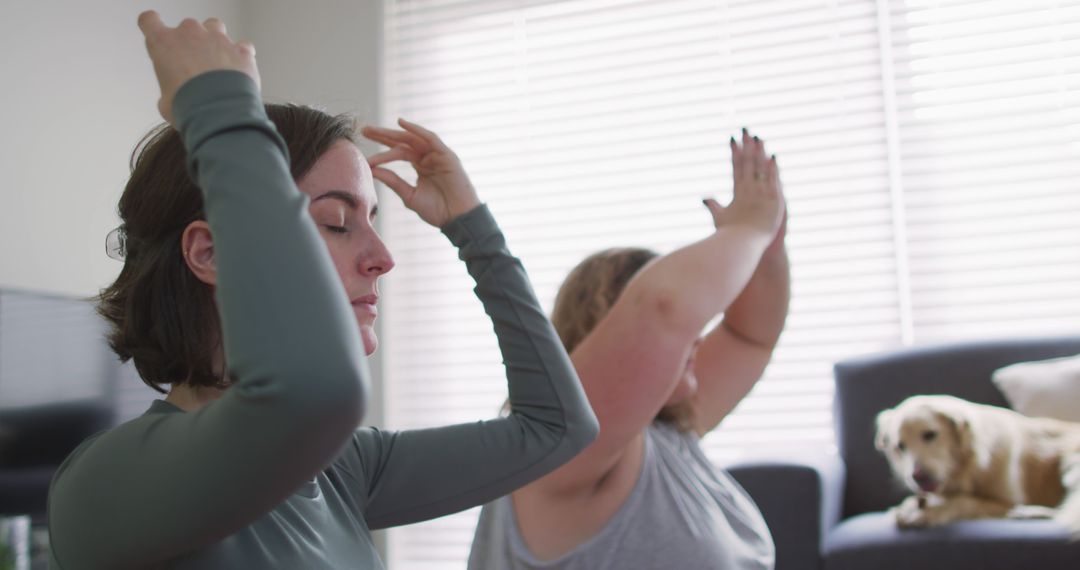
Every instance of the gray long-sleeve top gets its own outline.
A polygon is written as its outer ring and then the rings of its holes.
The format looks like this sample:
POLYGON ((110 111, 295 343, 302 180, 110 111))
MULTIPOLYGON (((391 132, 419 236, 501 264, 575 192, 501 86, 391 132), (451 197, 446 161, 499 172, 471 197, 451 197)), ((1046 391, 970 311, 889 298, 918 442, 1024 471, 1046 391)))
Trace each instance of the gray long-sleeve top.
POLYGON ((442 428, 397 432, 357 427, 363 407, 367 375, 361 340, 342 287, 306 208, 307 201, 290 178, 285 146, 263 110, 255 83, 237 71, 205 73, 183 85, 174 101, 174 115, 187 150, 190 171, 204 193, 207 218, 213 232, 218 276, 216 295, 232 386, 217 400, 190 414, 159 400, 144 415, 86 441, 63 463, 52 483, 49 510, 53 569, 133 568, 303 568, 308 569, 381 568, 369 530, 430 519, 487 502, 541 476, 570 459, 593 439, 599 429, 567 354, 535 298, 521 263, 508 252, 503 236, 484 205, 442 227, 477 284, 475 291, 492 320, 506 367, 512 413, 508 417, 442 428))

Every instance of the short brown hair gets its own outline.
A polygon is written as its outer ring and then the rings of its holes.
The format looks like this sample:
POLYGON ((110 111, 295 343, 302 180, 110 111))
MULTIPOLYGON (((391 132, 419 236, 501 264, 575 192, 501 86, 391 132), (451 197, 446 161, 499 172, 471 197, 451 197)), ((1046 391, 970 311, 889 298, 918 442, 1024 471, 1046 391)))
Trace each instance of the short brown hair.
MULTIPOLYGON (((213 357, 219 345, 220 327, 211 287, 200 281, 189 269, 183 257, 180 242, 183 231, 193 221, 205 219, 202 193, 186 171, 186 154, 178 133, 165 123, 151 130, 137 145, 131 157, 131 175, 117 206, 125 241, 124 265, 115 281, 99 293, 97 310, 111 325, 107 340, 122 362, 132 360, 143 382, 162 393, 162 384, 187 383, 196 386, 222 386, 222 371, 213 370, 213 357)), ((291 176, 296 181, 309 171, 322 154, 338 140, 357 141, 357 121, 349 115, 334 116, 306 106, 266 104, 266 112, 285 141, 289 151, 291 176)))
MULTIPOLYGON (((642 248, 612 248, 595 253, 587 257, 570 272, 558 291, 552 315, 552 322, 567 352, 573 351, 606 315, 634 275, 652 260, 658 257, 657 252, 642 248)), ((681 431, 689 431, 692 427, 692 415, 688 405, 676 404, 662 409, 657 415, 656 420, 672 423, 681 431)))
POLYGON ((590 255, 572 269, 560 287, 556 297, 552 317, 552 322, 567 352, 572 352, 608 312, 632 277, 650 261, 659 255, 655 252, 642 248, 611 248, 590 255))

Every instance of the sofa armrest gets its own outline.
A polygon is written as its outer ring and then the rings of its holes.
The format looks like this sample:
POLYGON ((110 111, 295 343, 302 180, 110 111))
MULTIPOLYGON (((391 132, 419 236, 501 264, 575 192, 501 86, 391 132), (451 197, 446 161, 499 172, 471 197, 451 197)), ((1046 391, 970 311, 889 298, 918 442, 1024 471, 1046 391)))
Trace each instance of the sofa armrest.
POLYGON ((827 533, 838 523, 841 514, 845 471, 842 461, 835 454, 811 460, 793 461, 766 461, 744 462, 728 466, 727 470, 754 500, 768 525, 776 547, 776 570, 819 570, 822 565, 822 550, 827 533))

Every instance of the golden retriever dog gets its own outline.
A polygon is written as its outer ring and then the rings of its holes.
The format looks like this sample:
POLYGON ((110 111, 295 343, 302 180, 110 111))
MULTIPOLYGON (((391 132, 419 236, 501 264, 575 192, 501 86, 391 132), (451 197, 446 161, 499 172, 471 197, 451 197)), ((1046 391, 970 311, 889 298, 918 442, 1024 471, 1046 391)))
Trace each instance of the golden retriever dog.
POLYGON ((942 525, 956 520, 999 517, 1022 518, 1053 518, 1068 529, 1074 540, 1080 538, 1080 424, 1024 416, 1009 409, 977 404, 950 396, 913 396, 892 409, 883 411, 877 416, 875 445, 887 458, 896 476, 915 494, 893 509, 898 525, 904 528, 942 525))

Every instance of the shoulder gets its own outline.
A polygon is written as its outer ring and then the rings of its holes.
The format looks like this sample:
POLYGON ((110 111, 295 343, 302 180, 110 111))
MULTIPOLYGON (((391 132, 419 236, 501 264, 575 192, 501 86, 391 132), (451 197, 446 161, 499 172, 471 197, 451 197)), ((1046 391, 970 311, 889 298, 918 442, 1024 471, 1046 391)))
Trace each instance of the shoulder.
POLYGON ((479 543, 508 538, 517 534, 517 528, 514 505, 511 495, 505 495, 483 505, 480 512, 476 529, 475 540, 479 543))
POLYGON ((47 509, 50 521, 50 532, 57 534, 57 521, 64 521, 83 510, 80 505, 102 494, 102 490, 112 484, 130 479, 130 472, 140 463, 139 450, 143 447, 144 437, 157 418, 144 415, 89 437, 80 444, 67 456, 54 473, 49 485, 47 509))
POLYGON ((531 557, 527 549, 523 548, 524 543, 515 520, 514 509, 511 498, 507 495, 486 504, 481 509, 470 551, 467 567, 471 570, 476 569, 513 567, 513 561, 523 557, 527 559, 531 557))
POLYGON ((72 465, 77 464, 79 460, 86 452, 86 450, 93 446, 102 436, 113 430, 107 430, 91 436, 90 436, 75 448, 64 460, 53 475, 51 486, 55 486, 69 470, 72 465))
POLYGON ((138 417, 90 436, 75 448, 60 465, 52 479, 52 486, 56 486, 61 480, 66 480, 79 471, 79 467, 92 462, 95 466, 107 466, 112 464, 121 469, 125 463, 138 460, 139 451, 147 443, 147 439, 152 436, 155 427, 168 420, 171 414, 145 414, 138 417))
POLYGON ((392 448, 397 432, 381 430, 373 427, 360 427, 355 430, 347 443, 328 469, 346 474, 358 483, 366 481, 371 470, 379 464, 392 448))
POLYGON ((654 421, 646 430, 646 440, 650 440, 657 444, 681 446, 689 446, 696 447, 700 445, 700 438, 693 430, 681 431, 672 423, 663 421, 654 421))
POLYGON ((701 446, 701 439, 693 430, 681 431, 673 424, 666 422, 655 422, 646 430, 646 440, 653 449, 651 463, 658 465, 662 465, 665 470, 675 469, 681 471, 685 469, 697 470, 703 468, 716 469, 706 456, 704 450, 701 446))

